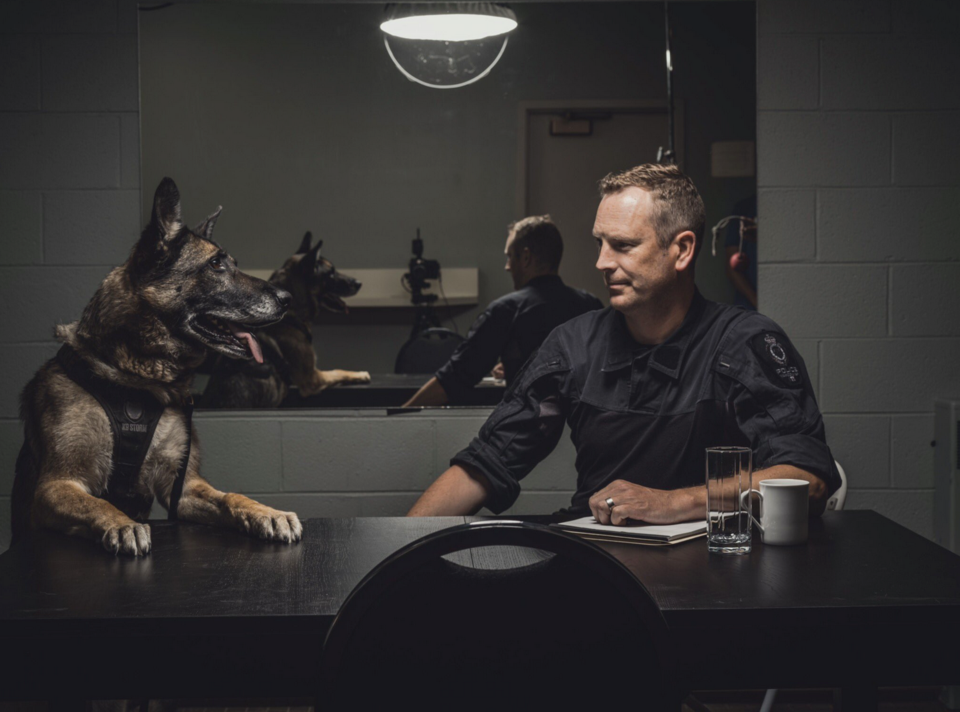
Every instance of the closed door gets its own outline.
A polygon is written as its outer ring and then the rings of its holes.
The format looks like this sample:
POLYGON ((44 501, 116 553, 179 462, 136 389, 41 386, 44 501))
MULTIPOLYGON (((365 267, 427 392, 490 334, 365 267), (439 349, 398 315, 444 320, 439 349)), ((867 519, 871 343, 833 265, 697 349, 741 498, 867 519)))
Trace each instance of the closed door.
POLYGON ((594 119, 590 136, 550 136, 550 122, 564 112, 558 110, 556 114, 532 113, 528 116, 526 141, 527 147, 526 180, 527 214, 550 214, 560 230, 564 243, 564 252, 560 273, 566 284, 588 290, 607 303, 608 298, 601 274, 595 267, 597 252, 592 230, 599 200, 598 183, 607 173, 655 161, 658 148, 667 141, 667 117, 664 111, 634 112, 610 112, 610 118, 594 119))

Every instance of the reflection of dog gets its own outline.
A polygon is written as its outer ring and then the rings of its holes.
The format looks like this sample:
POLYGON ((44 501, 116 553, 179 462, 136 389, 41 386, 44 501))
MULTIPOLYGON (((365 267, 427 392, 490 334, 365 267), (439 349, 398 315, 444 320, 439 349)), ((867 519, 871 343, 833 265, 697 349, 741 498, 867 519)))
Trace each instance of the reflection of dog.
POLYGON ((99 540, 110 552, 139 555, 150 552, 150 528, 144 523, 155 497, 178 518, 202 523, 236 527, 262 538, 289 542, 301 539, 301 525, 295 513, 277 511, 238 494, 219 493, 199 475, 198 439, 190 427, 192 375, 209 348, 235 359, 260 358, 260 348, 251 330, 280 320, 291 298, 288 292, 238 271, 235 261, 210 238, 220 209, 191 231, 182 225, 179 194, 173 181, 166 177, 156 191, 152 217, 126 263, 110 272, 76 323, 57 327, 57 336, 64 344, 57 356, 44 364, 24 390, 20 401, 26 439, 18 459, 11 506, 14 541, 31 526, 50 528, 99 540))
POLYGON ((341 297, 355 296, 361 285, 357 280, 338 273, 333 264, 320 256, 321 241, 311 248, 311 233, 307 232, 299 248, 269 279, 270 283, 292 294, 292 302, 286 315, 280 322, 258 330, 257 339, 263 344, 263 363, 218 358, 200 403, 202 407, 237 408, 277 408, 287 395, 291 385, 296 385, 302 396, 310 396, 339 383, 361 383, 370 381, 370 373, 339 370, 322 371, 317 369, 310 327, 322 309, 343 314, 348 310, 341 297))

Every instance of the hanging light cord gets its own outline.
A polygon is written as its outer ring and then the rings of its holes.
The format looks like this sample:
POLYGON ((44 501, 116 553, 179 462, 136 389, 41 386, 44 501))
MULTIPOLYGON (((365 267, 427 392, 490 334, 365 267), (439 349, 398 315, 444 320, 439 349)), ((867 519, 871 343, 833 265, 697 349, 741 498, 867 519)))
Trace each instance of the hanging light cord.
POLYGON ((657 158, 658 162, 667 165, 672 165, 676 163, 676 158, 674 144, 674 103, 672 81, 672 59, 670 45, 670 28, 668 0, 664 0, 665 34, 665 47, 667 92, 668 104, 668 144, 666 149, 660 147, 657 158))

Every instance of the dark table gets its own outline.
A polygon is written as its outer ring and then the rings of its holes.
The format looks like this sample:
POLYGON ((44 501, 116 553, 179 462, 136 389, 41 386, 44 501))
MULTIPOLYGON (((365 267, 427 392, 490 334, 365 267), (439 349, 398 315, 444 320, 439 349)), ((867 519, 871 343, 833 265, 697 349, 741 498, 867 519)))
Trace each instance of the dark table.
MULTIPOLYGON (((144 559, 113 558, 91 542, 42 531, 0 556, 0 637, 7 653, 0 698, 56 697, 58 689, 74 698, 305 697, 315 693, 322 639, 343 600, 364 575, 389 554, 421 536, 468 519, 315 519, 306 522, 303 542, 293 546, 263 543, 231 531, 181 523, 153 522, 153 553, 144 559)), ((681 669, 692 688, 823 687, 846 689, 846 707, 870 708, 878 686, 942 685, 960 683, 960 558, 872 511, 833 512, 812 523, 809 544, 797 547, 766 547, 756 542, 752 555, 729 558, 708 554, 703 539, 667 548, 603 544, 644 582, 657 600, 679 644, 681 669)))
MULTIPOLYGON (((302 397, 294 387, 281 405, 282 408, 377 407, 399 407, 408 400, 431 378, 433 374, 371 374, 371 382, 364 384, 345 384, 329 388, 311 397, 302 397)), ((505 391, 505 386, 481 381, 471 392, 468 400, 457 405, 472 406, 493 406, 499 403, 505 391)))

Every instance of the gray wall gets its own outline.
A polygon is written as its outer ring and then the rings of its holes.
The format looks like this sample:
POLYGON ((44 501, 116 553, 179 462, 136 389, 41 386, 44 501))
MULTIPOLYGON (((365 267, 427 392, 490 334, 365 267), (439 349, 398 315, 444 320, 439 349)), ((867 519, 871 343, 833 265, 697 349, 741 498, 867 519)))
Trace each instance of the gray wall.
POLYGON ((932 409, 935 396, 960 396, 960 233, 956 216, 960 195, 960 3, 928 0, 778 0, 759 3, 758 172, 761 230, 759 289, 761 310, 778 321, 796 341, 816 382, 830 445, 851 479, 847 507, 875 509, 928 537, 932 536, 932 409))
MULTIPOLYGON (((515 8, 520 24, 492 73, 474 85, 451 91, 432 90, 405 80, 386 55, 378 26, 381 4, 181 4, 140 15, 144 220, 159 180, 166 174, 178 181, 191 222, 223 203, 217 237, 247 268, 274 269, 293 251, 306 228, 325 240, 325 254, 342 268, 401 268, 408 263, 415 227, 422 227, 428 255, 447 267, 479 267, 479 307, 460 312, 457 323, 465 330, 483 305, 512 289, 502 256, 506 224, 517 217, 518 103, 531 101, 666 100, 661 3, 521 3, 515 8)), ((755 138, 755 12, 753 2, 693 3, 677 5, 672 12, 677 100, 685 106, 685 167, 702 191, 711 224, 731 211, 734 202, 756 190, 753 178, 711 179, 709 157, 711 141, 755 138)), ((413 323, 411 310, 378 310, 327 317, 315 335, 322 366, 388 372, 413 323)), ((733 295, 721 260, 704 251, 697 278, 709 297, 728 302, 733 295)), ((610 171, 655 158, 626 154, 610 171)), ((567 242, 590 240, 590 234, 565 234, 567 242)))

